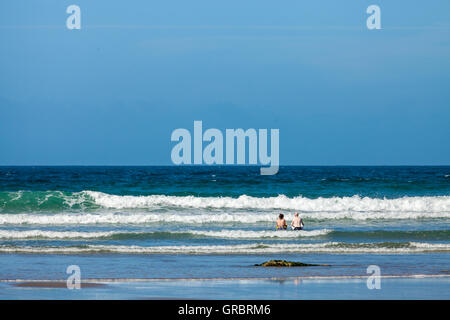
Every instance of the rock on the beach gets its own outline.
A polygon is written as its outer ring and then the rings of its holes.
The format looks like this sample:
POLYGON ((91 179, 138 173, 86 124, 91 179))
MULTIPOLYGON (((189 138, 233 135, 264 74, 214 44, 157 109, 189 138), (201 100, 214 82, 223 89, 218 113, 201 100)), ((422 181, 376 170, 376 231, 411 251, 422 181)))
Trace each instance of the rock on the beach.
POLYGON ((298 262, 289 261, 283 260, 270 260, 260 264, 255 264, 255 266, 272 267, 297 267, 316 266, 321 266, 319 265, 313 264, 309 264, 298 262))

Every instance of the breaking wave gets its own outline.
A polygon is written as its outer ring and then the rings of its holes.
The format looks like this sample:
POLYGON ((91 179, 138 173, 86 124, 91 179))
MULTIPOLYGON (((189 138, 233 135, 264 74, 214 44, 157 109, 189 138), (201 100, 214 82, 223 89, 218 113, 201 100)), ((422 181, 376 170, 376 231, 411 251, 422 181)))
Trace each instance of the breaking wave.
POLYGON ((300 196, 290 198, 284 195, 260 198, 243 195, 237 198, 227 197, 208 197, 151 195, 147 196, 113 195, 95 191, 86 191, 71 193, 56 191, 39 192, 35 191, 20 191, 16 192, 0 192, 0 213, 13 214, 17 217, 6 217, 0 214, 0 224, 9 223, 46 223, 50 224, 71 223, 139 223, 165 221, 170 222, 200 223, 213 222, 234 222, 249 223, 273 220, 274 211, 284 211, 288 214, 298 210, 304 218, 317 219, 353 219, 357 220, 374 219, 408 219, 431 218, 450 218, 450 196, 440 196, 406 197, 391 199, 362 197, 358 196, 321 198, 312 199, 300 196), (130 210, 130 214, 112 213, 111 210, 130 210), (96 214, 101 210, 109 212, 102 214, 96 214), (72 213, 85 213, 81 217, 72 213), (59 215, 42 215, 53 212, 59 215), (193 214, 184 214, 190 210, 193 214))
POLYGON ((383 199, 364 197, 362 198, 356 195, 352 197, 336 197, 311 199, 300 196, 291 198, 281 195, 274 197, 261 198, 244 195, 237 198, 225 197, 168 196, 164 195, 136 196, 126 196, 112 195, 104 193, 91 191, 84 191, 84 193, 93 199, 94 203, 102 207, 115 209, 136 208, 175 207, 205 208, 226 209, 267 209, 300 210, 304 212, 344 212, 348 211, 357 212, 380 212, 384 211, 397 212, 445 212, 450 213, 450 196, 422 197, 405 197, 393 199, 383 199))

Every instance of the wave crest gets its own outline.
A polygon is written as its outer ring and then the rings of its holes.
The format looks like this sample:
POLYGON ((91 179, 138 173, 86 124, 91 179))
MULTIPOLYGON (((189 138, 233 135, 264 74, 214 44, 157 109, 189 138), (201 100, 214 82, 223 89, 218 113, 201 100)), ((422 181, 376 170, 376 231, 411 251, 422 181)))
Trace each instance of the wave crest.
POLYGON ((171 207, 228 209, 267 209, 300 210, 304 212, 340 212, 344 211, 361 212, 378 212, 382 211, 399 212, 450 212, 450 196, 420 197, 405 197, 393 199, 382 199, 356 196, 348 197, 336 197, 311 199, 300 196, 291 198, 284 195, 273 197, 260 198, 243 195, 237 198, 225 197, 168 196, 164 195, 136 196, 126 196, 112 195, 100 192, 90 191, 82 191, 87 195, 92 198, 95 204, 107 208, 123 209, 128 208, 148 208, 171 207))

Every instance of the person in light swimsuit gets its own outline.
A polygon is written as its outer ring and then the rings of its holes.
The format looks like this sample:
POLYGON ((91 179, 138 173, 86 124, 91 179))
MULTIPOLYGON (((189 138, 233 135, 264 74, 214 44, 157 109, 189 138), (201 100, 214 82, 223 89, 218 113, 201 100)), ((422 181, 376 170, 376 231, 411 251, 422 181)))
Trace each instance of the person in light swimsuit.
POLYGON ((293 230, 302 230, 304 225, 302 220, 297 212, 295 212, 294 215, 294 217, 291 223, 291 226, 293 230))

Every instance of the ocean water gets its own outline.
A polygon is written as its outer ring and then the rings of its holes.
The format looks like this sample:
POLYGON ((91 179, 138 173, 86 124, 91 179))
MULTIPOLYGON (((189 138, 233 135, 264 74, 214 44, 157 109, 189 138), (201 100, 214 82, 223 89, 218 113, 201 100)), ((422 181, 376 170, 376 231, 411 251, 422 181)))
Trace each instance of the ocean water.
POLYGON ((150 278, 230 278, 344 276, 365 275, 368 265, 379 265, 383 275, 450 275, 450 166, 392 167, 325 167, 293 166, 281 167, 277 176, 260 176, 258 167, 195 167, 152 166, 147 167, 0 167, 0 280, 15 279, 65 279, 67 265, 79 265, 85 278, 116 278, 127 279, 150 278), (285 259, 329 265, 304 268, 260 268, 253 265, 269 259, 285 259), (303 231, 276 231, 274 227, 278 213, 284 213, 289 224, 295 211, 299 212, 305 223, 303 231))

